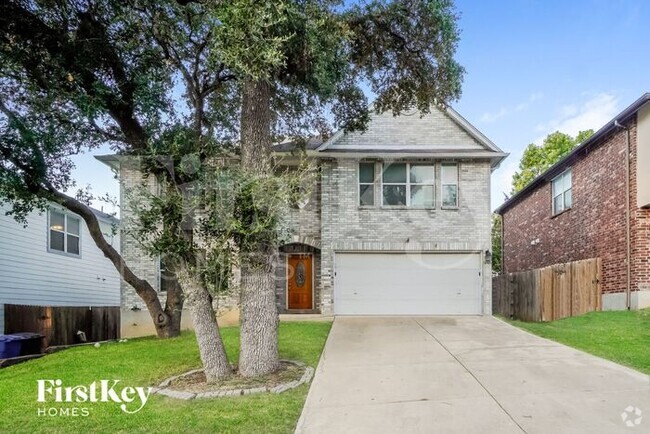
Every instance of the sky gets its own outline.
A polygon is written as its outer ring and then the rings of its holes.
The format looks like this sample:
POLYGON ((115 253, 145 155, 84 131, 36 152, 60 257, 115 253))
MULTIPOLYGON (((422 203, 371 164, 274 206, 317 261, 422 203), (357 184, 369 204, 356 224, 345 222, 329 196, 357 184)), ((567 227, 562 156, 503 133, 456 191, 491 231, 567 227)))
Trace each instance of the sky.
MULTIPOLYGON (((643 0, 509 0, 500 1, 456 0, 461 35, 456 58, 466 69, 461 99, 450 104, 465 118, 510 155, 492 175, 492 208, 499 206, 510 191, 512 176, 517 169, 524 148, 530 143, 540 143, 548 133, 559 131, 574 135, 579 131, 591 128, 597 130, 645 92, 650 92, 650 2, 643 0)), ((104 148, 75 158, 74 178, 80 188, 89 184, 97 195, 119 195, 119 185, 108 167, 94 159, 93 155, 111 153, 104 148)), ((95 201, 94 206, 108 212, 120 212, 109 205, 95 201)))

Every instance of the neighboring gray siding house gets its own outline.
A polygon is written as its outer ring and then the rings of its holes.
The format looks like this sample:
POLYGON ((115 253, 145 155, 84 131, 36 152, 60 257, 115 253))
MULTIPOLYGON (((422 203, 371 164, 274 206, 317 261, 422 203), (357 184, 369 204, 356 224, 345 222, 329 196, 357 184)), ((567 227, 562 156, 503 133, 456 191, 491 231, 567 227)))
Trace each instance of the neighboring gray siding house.
MULTIPOLYGON (((26 228, 5 213, 10 209, 8 205, 0 203, 0 334, 4 333, 5 315, 4 304, 44 306, 120 306, 120 276, 112 264, 95 245, 82 218, 56 205, 51 205, 48 211, 43 213, 33 212, 28 215, 26 228)), ((113 236, 113 225, 120 222, 107 214, 95 211, 107 241, 119 250, 119 236, 113 236)))
MULTIPOLYGON (((374 115, 365 133, 337 133, 325 142, 309 140, 305 152, 320 170, 310 201, 302 209, 286 211, 294 234, 291 242, 281 247, 277 273, 277 305, 280 313, 365 314, 491 314, 490 217, 490 174, 507 155, 452 109, 435 109, 423 117, 416 111, 395 117, 390 114, 374 115)), ((136 265, 143 276, 157 282, 158 264, 138 253, 134 242, 123 238, 123 253, 127 261, 136 265)), ((120 164, 119 158, 98 157, 120 172, 123 186, 128 186, 140 179, 136 171, 120 164)), ((291 165, 298 162, 290 143, 281 143, 274 148, 281 164, 291 165)), ((122 308, 129 308, 133 300, 132 290, 123 285, 122 308)))

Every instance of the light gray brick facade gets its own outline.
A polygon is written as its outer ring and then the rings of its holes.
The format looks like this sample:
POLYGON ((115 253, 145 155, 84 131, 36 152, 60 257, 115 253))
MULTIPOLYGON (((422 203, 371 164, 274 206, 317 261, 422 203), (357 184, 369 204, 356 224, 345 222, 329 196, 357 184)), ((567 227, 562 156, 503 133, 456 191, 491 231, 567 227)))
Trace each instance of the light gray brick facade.
MULTIPOLYGON (((320 311, 325 314, 333 314, 334 258, 336 252, 353 251, 360 252, 364 251, 373 252, 387 251, 396 252, 412 251, 431 252, 476 252, 482 254, 490 249, 490 163, 486 161, 459 161, 459 205, 457 209, 442 209, 439 176, 440 162, 435 160, 436 170, 436 204, 434 209, 391 208, 378 205, 374 207, 360 207, 358 200, 358 159, 339 159, 322 163, 322 233, 320 299, 320 311)), ((490 312, 491 275, 489 266, 485 266, 483 273, 484 314, 490 312)), ((382 162, 377 160, 375 167, 377 178, 375 185, 376 204, 380 198, 380 173, 382 162)))
MULTIPOLYGON (((121 253, 126 262, 138 278, 147 280, 158 292, 163 304, 165 300, 165 293, 160 291, 160 277, 159 261, 154 261, 139 245, 135 239, 123 230, 121 234, 121 253)), ((119 173, 120 183, 120 192, 121 216, 123 224, 127 225, 132 218, 128 203, 128 196, 130 191, 145 182, 152 191, 157 188, 152 178, 145 181, 139 168, 137 160, 121 160, 119 173)), ((121 309, 130 310, 146 309, 145 304, 129 284, 121 280, 121 309)))
MULTIPOLYGON (((338 134, 326 151, 307 153, 318 168, 318 176, 309 201, 302 209, 288 209, 285 217, 292 232, 289 243, 280 249, 276 269, 276 299, 279 312, 286 312, 286 255, 293 253, 311 253, 314 258, 314 312, 334 314, 334 259, 337 252, 468 252, 480 254, 483 263, 482 294, 483 313, 491 314, 491 266, 485 263, 485 252, 491 250, 490 223, 490 179, 492 167, 506 156, 475 130, 441 110, 434 109, 431 114, 421 117, 417 114, 395 117, 390 114, 375 116, 366 133, 338 134), (381 207, 381 175, 383 162, 409 162, 433 162, 435 166, 435 206, 429 209, 381 207), (440 164, 451 161, 458 164, 458 208, 443 210, 441 201, 440 164), (359 207, 358 167, 360 161, 375 163, 375 207, 359 207), (386 149, 401 151, 395 158, 386 155, 386 149), (481 153, 469 156, 466 152, 481 153), (450 156, 449 151, 458 153, 450 156), (411 156, 402 155, 411 152, 411 156)), ((122 253, 137 274, 158 286, 158 264, 141 251, 134 240, 125 235, 122 240, 122 253)), ((123 191, 136 185, 141 179, 137 169, 122 167, 120 173, 123 191)), ((122 306, 127 309, 136 306, 145 307, 129 285, 122 284, 122 306)), ((237 297, 234 293, 227 303, 236 304, 237 297)), ((123 220, 128 222, 128 210, 124 207, 123 220)))
POLYGON ((430 113, 422 116, 417 112, 401 115, 396 117, 389 113, 374 115, 367 131, 363 132, 354 132, 344 135, 333 144, 329 149, 345 149, 351 146, 371 146, 377 148, 396 146, 406 149, 416 149, 426 147, 430 147, 442 149, 470 149, 483 150, 483 146, 471 135, 450 118, 449 115, 440 110, 433 108, 430 113))

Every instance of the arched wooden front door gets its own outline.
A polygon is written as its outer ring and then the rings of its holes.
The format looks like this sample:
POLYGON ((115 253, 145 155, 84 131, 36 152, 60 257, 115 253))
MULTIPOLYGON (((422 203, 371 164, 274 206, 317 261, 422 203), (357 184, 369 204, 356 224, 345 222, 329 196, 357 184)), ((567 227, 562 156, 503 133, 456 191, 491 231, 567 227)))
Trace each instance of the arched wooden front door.
POLYGON ((289 254, 287 266, 287 297, 288 309, 313 309, 313 256, 310 254, 289 254))

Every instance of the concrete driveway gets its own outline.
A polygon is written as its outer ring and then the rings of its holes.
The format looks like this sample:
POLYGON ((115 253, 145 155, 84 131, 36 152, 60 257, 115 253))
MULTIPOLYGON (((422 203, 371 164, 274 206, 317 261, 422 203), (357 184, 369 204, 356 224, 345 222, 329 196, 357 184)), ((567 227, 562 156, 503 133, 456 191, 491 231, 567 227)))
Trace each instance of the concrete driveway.
MULTIPOLYGON (((616 364, 527 333, 491 317, 336 317, 297 428, 298 433, 522 433, 610 433, 650 432, 650 384, 648 376, 616 364), (639 425, 627 427, 621 415, 629 405, 644 412, 639 425)), ((627 420, 639 422, 638 416, 632 414, 627 420)))

